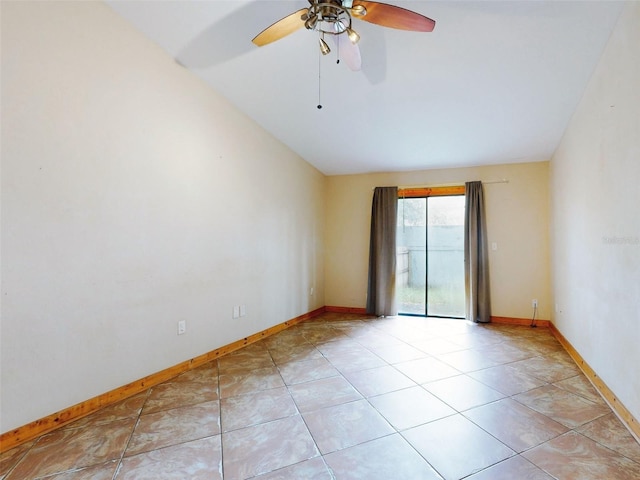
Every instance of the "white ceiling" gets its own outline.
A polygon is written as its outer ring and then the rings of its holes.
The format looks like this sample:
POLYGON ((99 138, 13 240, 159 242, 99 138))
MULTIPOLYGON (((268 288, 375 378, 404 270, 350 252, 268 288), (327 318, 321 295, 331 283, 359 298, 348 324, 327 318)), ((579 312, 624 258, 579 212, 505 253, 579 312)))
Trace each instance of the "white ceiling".
POLYGON ((548 160, 552 155, 579 100, 621 10, 622 2, 545 0, 533 1, 385 1, 421 13, 437 21, 432 33, 418 33, 389 29, 354 19, 354 27, 361 35, 362 72, 351 72, 344 63, 336 64, 335 54, 319 59, 317 34, 303 29, 277 42, 258 49, 250 39, 278 19, 308 5, 307 0, 199 1, 111 0, 107 4, 303 158, 327 175, 450 167, 548 160), (317 110, 319 86, 323 108, 317 110))

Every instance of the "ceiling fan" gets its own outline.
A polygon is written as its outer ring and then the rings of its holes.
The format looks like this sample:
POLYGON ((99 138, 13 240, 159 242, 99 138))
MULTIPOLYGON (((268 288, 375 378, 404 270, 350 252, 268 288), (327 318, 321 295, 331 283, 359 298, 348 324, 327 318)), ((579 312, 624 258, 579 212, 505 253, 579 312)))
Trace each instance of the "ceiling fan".
POLYGON ((308 30, 319 32, 320 51, 324 56, 332 51, 324 38, 326 34, 332 36, 349 67, 353 70, 360 70, 361 64, 359 48, 357 44, 360 38, 359 34, 352 28, 352 18, 387 27, 409 31, 430 32, 435 28, 435 21, 425 16, 407 9, 379 2, 360 0, 309 0, 310 7, 303 8, 277 21, 258 34, 252 41, 256 46, 263 46, 278 40, 304 27, 308 30))

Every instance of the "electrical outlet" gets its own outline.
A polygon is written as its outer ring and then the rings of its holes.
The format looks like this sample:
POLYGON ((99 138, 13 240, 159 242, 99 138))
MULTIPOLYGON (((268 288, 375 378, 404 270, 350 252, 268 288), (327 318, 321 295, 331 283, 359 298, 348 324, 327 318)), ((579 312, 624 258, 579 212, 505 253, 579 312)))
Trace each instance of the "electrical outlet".
POLYGON ((235 319, 236 319, 240 317, 240 306, 235 306, 233 307, 232 318, 235 319))
POLYGON ((186 320, 182 320, 178 321, 178 327, 177 334, 180 335, 184 334, 186 331, 186 320))
POLYGON ((314 288, 312 287, 310 287, 310 296, 313 296, 314 292, 314 288))
POLYGON ((246 305, 243 304, 239 306, 239 316, 242 317, 246 316, 246 305))
POLYGON ((533 299, 532 302, 532 306, 533 308, 537 308, 538 306, 538 301, 537 299, 533 299))

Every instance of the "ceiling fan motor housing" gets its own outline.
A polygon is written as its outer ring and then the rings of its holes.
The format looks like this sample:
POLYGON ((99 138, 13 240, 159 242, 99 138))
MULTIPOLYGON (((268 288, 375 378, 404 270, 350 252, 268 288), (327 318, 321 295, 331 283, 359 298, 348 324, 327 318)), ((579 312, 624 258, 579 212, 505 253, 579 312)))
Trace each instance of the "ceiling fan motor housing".
POLYGON ((305 23, 305 27, 309 30, 318 30, 319 32, 334 35, 339 35, 351 29, 352 18, 348 10, 352 2, 348 2, 349 7, 344 6, 342 1, 338 0, 309 0, 310 6, 307 11, 301 18, 305 23))

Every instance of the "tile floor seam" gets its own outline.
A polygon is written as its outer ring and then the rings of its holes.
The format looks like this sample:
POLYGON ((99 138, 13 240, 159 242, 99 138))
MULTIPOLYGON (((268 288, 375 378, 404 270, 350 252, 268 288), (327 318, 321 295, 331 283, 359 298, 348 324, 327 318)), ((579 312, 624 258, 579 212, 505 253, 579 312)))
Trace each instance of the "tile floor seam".
MULTIPOLYGON (((445 475, 438 470, 417 448, 413 443, 408 440, 403 434, 403 432, 397 432, 403 439, 408 446, 414 451, 435 471, 436 471, 439 476, 444 480, 446 479, 445 475)), ((405 432, 409 430, 408 428, 405 432)))
POLYGON ((571 429, 572 432, 596 443, 603 448, 605 448, 611 452, 622 456, 636 464, 640 466, 640 462, 628 457, 622 453, 618 451, 591 437, 577 430, 578 427, 571 429))
POLYGON ((121 468, 124 457, 133 437, 135 431, 139 423, 144 410, 144 407, 150 396, 153 387, 147 389, 145 399, 137 415, 136 420, 134 424, 128 439, 124 446, 119 459, 118 458, 118 463, 115 469, 111 480, 115 480, 116 479, 121 468))
MULTIPOLYGON (((610 447, 596 439, 589 436, 575 429, 572 429, 575 433, 592 441, 605 448, 613 453, 620 455, 624 457, 632 462, 636 464, 640 467, 640 461, 634 459, 610 447)), ((579 427, 575 427, 578 428, 584 426, 583 424, 579 427)))
POLYGON ((28 448, 20 455, 18 460, 14 463, 14 465, 7 470, 3 478, 4 479, 9 479, 11 474, 18 466, 24 459, 27 455, 34 447, 40 440, 40 439, 44 437, 44 434, 36 439, 35 440, 32 445, 28 448))

